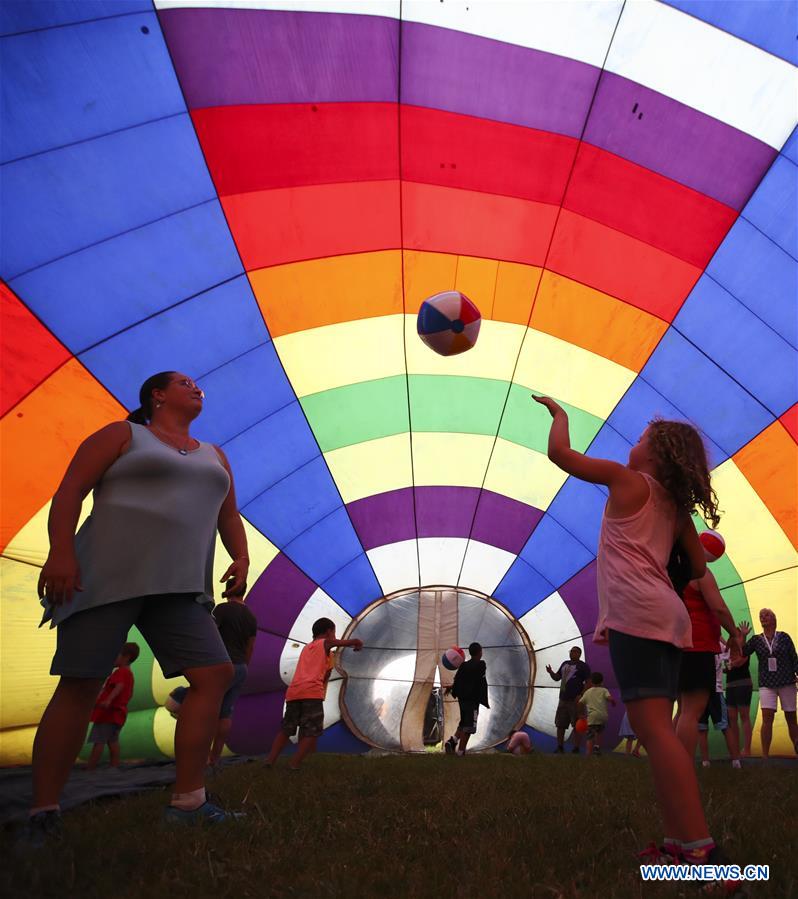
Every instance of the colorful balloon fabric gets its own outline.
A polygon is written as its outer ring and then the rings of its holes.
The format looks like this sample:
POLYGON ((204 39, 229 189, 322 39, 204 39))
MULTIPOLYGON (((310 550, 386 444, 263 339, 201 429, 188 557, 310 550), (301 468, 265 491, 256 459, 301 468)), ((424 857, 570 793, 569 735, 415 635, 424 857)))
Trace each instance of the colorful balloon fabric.
POLYGON ((715 562, 722 556, 725 551, 725 540, 718 531, 707 529, 700 534, 699 538, 702 545, 708 562, 715 562))
POLYGON ((481 323, 481 316, 476 306, 466 297, 458 291, 445 291, 431 297, 423 302, 418 312, 417 327, 419 336, 426 345, 441 355, 446 356, 456 355, 471 349, 477 340, 481 323))
MULTIPOLYGON (((207 396, 195 436, 222 446, 232 466, 252 559, 248 600, 261 629, 228 744, 235 753, 265 752, 279 724, 286 686, 316 617, 363 638, 367 649, 341 652, 328 692, 321 750, 422 749, 429 718, 444 715, 446 737, 456 722, 441 661, 445 649, 477 640, 484 646, 492 708, 470 746, 491 745, 523 725, 538 746, 552 745, 558 685, 549 678, 575 644, 618 696, 608 653, 590 641, 597 613, 595 552, 606 494, 600 487, 567 477, 545 457, 550 418, 529 394, 553 395, 569 413, 574 448, 623 462, 652 416, 688 419, 700 429, 709 450, 727 550, 711 567, 737 621, 772 607, 782 629, 798 638, 798 414, 796 290, 798 271, 795 5, 766 0, 708 3, 697 0, 581 0, 527 3, 321 0, 55 0, 0 5, 0 52, 4 93, 2 131, 2 542, 0 762, 28 762, 35 727, 55 685, 48 672, 56 633, 38 627, 37 576, 46 555, 49 504, 74 450, 89 434, 136 407, 139 384, 154 372, 173 368, 196 378, 207 396), (468 352, 446 357, 430 352, 416 332, 423 301, 447 290, 469 297, 481 313, 479 340, 468 352)), ((134 665, 136 686, 121 744, 126 757, 171 756, 175 721, 162 706, 172 688, 146 649, 134 665)), ((786 729, 777 720, 773 752, 789 751, 786 729)), ((611 711, 606 746, 614 739, 623 708, 611 711)), ((218 546, 217 580, 228 562, 218 546)))

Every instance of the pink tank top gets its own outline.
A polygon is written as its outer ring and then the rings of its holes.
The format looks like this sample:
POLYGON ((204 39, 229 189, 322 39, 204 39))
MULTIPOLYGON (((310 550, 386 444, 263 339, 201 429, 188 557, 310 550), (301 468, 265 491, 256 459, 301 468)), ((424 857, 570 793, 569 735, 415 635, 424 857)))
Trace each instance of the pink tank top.
POLYGON ((597 579, 599 611, 593 642, 607 642, 606 630, 613 630, 633 636, 667 642, 681 648, 688 648, 693 644, 690 618, 684 603, 673 589, 666 568, 675 538, 676 506, 665 490, 651 475, 643 474, 649 485, 649 498, 638 512, 626 518, 608 518, 605 511, 602 521, 597 558, 597 579))
POLYGON ((286 701, 305 699, 324 699, 326 695, 327 673, 332 668, 332 658, 325 652, 325 639, 321 636, 305 646, 300 654, 292 681, 286 692, 286 701))

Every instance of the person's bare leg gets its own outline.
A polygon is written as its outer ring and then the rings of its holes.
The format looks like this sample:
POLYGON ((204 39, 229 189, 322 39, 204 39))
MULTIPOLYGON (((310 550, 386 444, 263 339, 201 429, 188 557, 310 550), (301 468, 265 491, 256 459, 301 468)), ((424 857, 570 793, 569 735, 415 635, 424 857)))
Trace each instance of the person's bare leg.
POLYGON ((295 770, 299 768, 302 762, 307 755, 315 751, 317 741, 317 737, 300 737, 298 743, 297 751, 288 766, 295 770))
POLYGON ((702 762, 709 762, 708 737, 708 730, 700 730, 698 733, 698 740, 702 762))
POLYGON ((761 735, 762 754, 763 758, 768 759, 769 755, 772 738, 772 728, 775 715, 775 711, 770 709, 762 709, 762 718, 761 735))
POLYGON ((743 745, 742 756, 747 757, 751 755, 752 729, 752 725, 750 717, 750 706, 741 706, 739 709, 740 717, 742 722, 743 736, 743 745))
POLYGON ((640 748, 641 750, 642 743, 640 739, 636 737, 635 746, 632 752, 632 755, 637 758, 641 758, 640 748))
POLYGON ((180 794, 196 791, 203 787, 208 752, 216 729, 222 698, 233 677, 233 665, 228 663, 218 665, 187 669, 183 672, 190 686, 181 706, 175 732, 176 781, 173 792, 180 794))
POLYGON ((110 759, 110 765, 115 768, 119 768, 120 762, 120 744, 118 740, 108 744, 110 759))
POLYGON ((707 705, 709 698, 709 690, 698 690, 683 693, 680 698, 681 713, 675 728, 676 733, 691 759, 695 756, 696 747, 699 737, 698 722, 707 705))
POLYGON ((105 744, 99 743, 93 743, 87 765, 87 770, 92 771, 96 769, 101 759, 105 744))
POLYGON ((564 748, 564 742, 565 728, 557 727, 556 730, 556 734, 557 744, 559 748, 564 748))
POLYGON ((57 806, 61 792, 84 741, 92 709, 102 687, 103 679, 87 679, 62 677, 41 719, 33 744, 32 770, 33 788, 33 808, 57 806))
POLYGON ((707 839, 709 835, 702 804, 694 764, 672 727, 672 703, 666 697, 631 701, 627 706, 630 722, 635 732, 647 750, 666 834, 685 843, 707 839))
POLYGON ((631 754, 633 742, 633 738, 627 736, 625 743, 625 754, 631 754))
POLYGON ((594 745, 594 738, 587 738, 586 743, 586 757, 589 757, 592 753, 594 745))
POLYGON ((740 754, 740 737, 738 719, 738 707, 734 706, 727 706, 728 726, 726 735, 730 753, 732 753, 731 746, 734 746, 734 753, 731 758, 739 758, 740 754))
POLYGON ((788 731, 791 740, 796 754, 798 754, 798 723, 796 719, 797 713, 794 711, 790 712, 785 710, 784 715, 787 723, 788 731))
POLYGON ((739 745, 737 741, 731 733, 731 729, 728 727, 722 732, 724 737, 731 760, 734 762, 739 760, 739 745))
POLYGON ((283 749, 287 746, 290 741, 289 735, 288 737, 281 729, 274 738, 270 752, 265 762, 266 766, 273 766, 283 749))
POLYGON ((209 765, 214 765, 218 763, 220 759, 232 725, 232 718, 219 719, 208 761, 209 765))

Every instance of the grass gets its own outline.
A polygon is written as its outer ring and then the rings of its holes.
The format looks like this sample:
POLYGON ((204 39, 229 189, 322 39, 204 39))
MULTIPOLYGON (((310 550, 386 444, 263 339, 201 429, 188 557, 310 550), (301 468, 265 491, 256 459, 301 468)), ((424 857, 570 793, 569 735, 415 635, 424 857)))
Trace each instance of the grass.
MULTIPOLYGON (((159 824, 164 790, 85 806, 66 816, 64 840, 30 858, 8 852, 9 833, 3 836, 0 890, 5 895, 105 897, 328 897, 500 897, 519 894, 535 897, 669 897, 702 895, 695 885, 641 883, 635 852, 662 835, 646 763, 622 757, 586 758, 490 754, 459 759, 441 756, 371 758, 324 755, 312 757, 300 773, 288 772, 284 759, 274 771, 265 770, 256 762, 229 767, 208 784, 228 806, 247 810, 247 819, 224 828, 169 830, 159 824)), ((750 767, 739 773, 721 765, 698 772, 713 834, 736 864, 770 864, 771 882, 749 886, 751 897, 798 897, 798 767, 750 767)))

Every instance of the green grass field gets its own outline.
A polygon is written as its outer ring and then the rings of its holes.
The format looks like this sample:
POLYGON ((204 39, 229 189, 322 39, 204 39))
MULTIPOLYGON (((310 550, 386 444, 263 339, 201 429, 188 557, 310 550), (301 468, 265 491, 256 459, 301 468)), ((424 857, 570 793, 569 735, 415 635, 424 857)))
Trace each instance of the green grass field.
MULTIPOLYGON (((270 772, 255 762, 228 767, 208 785, 230 807, 246 809, 247 819, 225 828, 167 830, 159 822, 164 790, 85 806, 67 815, 65 840, 30 858, 10 854, 6 833, 0 887, 4 895, 76 897, 290 897, 450 897, 485 896, 582 897, 701 896, 695 884, 642 884, 635 852, 662 835, 646 762, 611 756, 590 759, 539 754, 521 758, 491 754, 460 759, 438 755, 380 758, 322 755, 312 757, 302 772, 290 773, 284 761, 270 772)), ((798 895, 798 766, 754 766, 738 772, 718 764, 699 773, 712 832, 734 863, 771 865, 771 882, 750 885, 748 895, 784 899, 798 895)))

